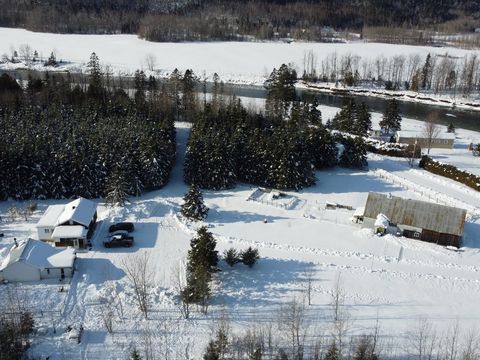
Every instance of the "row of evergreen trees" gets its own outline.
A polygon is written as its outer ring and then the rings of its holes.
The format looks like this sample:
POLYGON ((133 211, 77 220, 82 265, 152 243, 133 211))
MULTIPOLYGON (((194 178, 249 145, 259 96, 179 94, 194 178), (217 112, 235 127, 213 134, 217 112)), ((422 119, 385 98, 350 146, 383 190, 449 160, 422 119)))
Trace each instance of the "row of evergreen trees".
MULTIPOLYGON (((208 105, 193 126, 187 149, 184 171, 185 181, 189 184, 196 184, 202 188, 218 190, 233 187, 237 181, 282 189, 298 189, 315 184, 314 170, 334 166, 337 162, 336 144, 328 131, 322 126, 306 126, 294 120, 286 121, 268 118, 260 114, 251 114, 237 101, 215 112, 208 105)), ((300 118, 305 122, 305 117, 300 118)))
POLYGON ((124 90, 107 87, 97 57, 92 54, 88 87, 72 86, 68 79, 47 75, 45 79, 31 79, 25 89, 20 88, 14 81, 3 76, 2 84, 8 84, 8 89, 0 94, 0 117, 0 137, 5 140, 0 142, 0 166, 3 174, 0 178, 0 199, 65 198, 80 196, 89 198, 108 197, 114 202, 121 202, 128 195, 138 195, 145 191, 162 187, 168 180, 175 157, 175 132, 172 118, 164 116, 158 109, 158 99, 150 97, 146 87, 138 87, 146 83, 145 76, 137 72, 138 83, 134 99, 130 98, 124 90))

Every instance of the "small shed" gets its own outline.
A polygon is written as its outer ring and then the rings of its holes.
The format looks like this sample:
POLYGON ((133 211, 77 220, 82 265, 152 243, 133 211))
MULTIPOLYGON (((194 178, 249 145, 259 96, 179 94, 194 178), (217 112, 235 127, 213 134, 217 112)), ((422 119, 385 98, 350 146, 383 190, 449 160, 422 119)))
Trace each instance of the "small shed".
MULTIPOLYGON (((417 145, 423 148, 428 147, 428 140, 422 132, 416 131, 397 131, 395 135, 395 139, 397 143, 409 144, 414 145, 417 141, 417 145)), ((431 144, 431 148, 440 148, 453 149, 454 145, 455 137, 455 133, 441 132, 432 138, 431 144)))
POLYGON ((377 193, 369 193, 365 207, 363 226, 374 229, 379 214, 383 214, 389 221, 388 232, 402 235, 406 237, 436 243, 442 245, 459 247, 461 238, 463 236, 466 214, 466 210, 423 201, 408 199, 377 193))
POLYGON ((74 248, 57 249, 41 241, 29 239, 13 245, 9 253, 0 266, 0 279, 13 282, 26 281, 36 281, 49 278, 56 278, 61 279, 73 276, 74 266, 76 256, 74 248))

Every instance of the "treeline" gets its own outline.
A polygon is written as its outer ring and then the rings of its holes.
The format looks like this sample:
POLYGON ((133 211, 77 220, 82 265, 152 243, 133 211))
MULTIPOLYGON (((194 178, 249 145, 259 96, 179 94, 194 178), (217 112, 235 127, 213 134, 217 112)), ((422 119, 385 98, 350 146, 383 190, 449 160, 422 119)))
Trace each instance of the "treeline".
POLYGON ((260 39, 269 39, 289 37, 306 40, 332 40, 331 26, 336 29, 354 29, 360 32, 364 26, 409 27, 426 27, 476 16, 480 13, 480 4, 466 0, 447 1, 425 0, 418 1, 410 0, 399 3, 393 0, 369 0, 363 1, 341 0, 334 3, 328 0, 311 1, 307 0, 286 1, 282 0, 241 1, 221 0, 137 0, 67 1, 51 0, 39 2, 0 0, 0 6, 3 10, 0 14, 0 26, 21 27, 37 31, 76 33, 137 33, 141 36, 153 41, 171 41, 249 39, 253 37, 260 39))
POLYGON ((316 54, 311 51, 305 54, 303 65, 303 79, 308 81, 339 82, 347 86, 364 85, 382 87, 388 90, 402 90, 423 91, 438 93, 448 93, 454 95, 469 95, 480 91, 480 59, 477 54, 466 55, 462 57, 451 56, 447 53, 440 55, 428 55, 423 57, 418 54, 404 55, 398 55, 387 57, 381 54, 375 58, 366 58, 353 54, 340 55, 333 52, 318 62, 316 54))
POLYGON ((0 199, 65 198, 80 196, 90 198, 111 196, 114 203, 130 195, 138 195, 145 191, 162 187, 168 180, 175 157, 175 132, 173 124, 173 108, 162 105, 160 92, 153 78, 147 80, 143 73, 137 71, 134 98, 129 97, 126 91, 120 88, 113 89, 105 86, 105 79, 100 69, 97 57, 93 54, 90 63, 89 85, 86 89, 71 84, 71 79, 47 74, 44 80, 30 79, 24 90, 8 75, 2 75, 0 82, 0 135, 5 141, 0 142, 0 166, 3 174, 0 178, 0 199))
POLYGON ((195 121, 188 144, 184 170, 185 182, 207 189, 225 189, 233 187, 237 182, 241 182, 279 189, 293 189, 297 190, 313 185, 315 181, 314 170, 328 168, 338 164, 345 167, 358 168, 366 168, 366 146, 361 137, 354 139, 347 137, 333 137, 328 129, 322 124, 320 112, 315 101, 299 102, 295 96, 296 72, 283 64, 278 70, 274 69, 267 82, 266 114, 250 113, 238 101, 222 107, 216 104, 214 91, 212 104, 208 104, 203 112, 195 121), (338 159, 336 141, 343 145, 343 150, 338 159))

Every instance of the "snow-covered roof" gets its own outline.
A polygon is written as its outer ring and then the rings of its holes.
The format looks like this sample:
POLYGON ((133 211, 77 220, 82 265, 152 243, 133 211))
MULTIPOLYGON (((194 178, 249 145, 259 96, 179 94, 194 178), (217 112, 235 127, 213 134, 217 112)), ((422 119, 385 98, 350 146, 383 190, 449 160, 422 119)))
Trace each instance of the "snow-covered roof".
POLYGON ((75 251, 73 248, 57 249, 39 240, 28 239, 19 243, 17 247, 14 245, 0 267, 0 271, 4 269, 13 263, 21 261, 39 269, 54 268, 61 268, 72 267, 75 259, 75 251))
POLYGON ((389 225, 390 221, 387 216, 383 215, 385 214, 379 213, 381 214, 378 214, 374 224, 375 227, 380 227, 387 228, 389 225))
POLYGON ((360 207, 356 208, 353 215, 354 217, 358 217, 363 216, 365 211, 365 207, 360 207))
POLYGON ((58 219, 63 212, 65 208, 65 205, 52 205, 47 208, 47 209, 36 225, 38 227, 54 227, 56 224, 58 219))
POLYGON ((55 227, 51 237, 53 239, 73 239, 86 238, 88 230, 84 227, 80 225, 76 225, 72 226, 59 226, 55 227))
POLYGON ((466 215, 466 210, 458 208, 422 201, 410 199, 406 199, 394 196, 388 196, 384 194, 370 192, 368 196, 364 216, 368 218, 376 219, 379 214, 383 214, 393 223, 411 226, 440 233, 450 234, 458 236, 462 236, 463 234, 466 215))
MULTIPOLYGON (((396 135, 400 138, 415 138, 422 139, 426 138, 425 134, 421 131, 407 130, 403 130, 401 131, 397 131, 396 135)), ((447 140, 455 140, 455 133, 441 132, 435 136, 436 139, 447 140)))
POLYGON ((83 198, 79 198, 65 205, 64 210, 59 217, 56 224, 57 226, 68 223, 71 221, 88 227, 96 211, 96 204, 89 200, 83 198))

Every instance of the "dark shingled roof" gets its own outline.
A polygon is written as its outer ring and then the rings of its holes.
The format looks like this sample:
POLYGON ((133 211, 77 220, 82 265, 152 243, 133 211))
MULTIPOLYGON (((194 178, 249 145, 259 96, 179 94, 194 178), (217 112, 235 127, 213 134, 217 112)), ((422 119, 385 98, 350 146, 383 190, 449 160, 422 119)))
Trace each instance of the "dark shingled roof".
POLYGON ((370 192, 367 201, 365 208, 364 217, 372 218, 374 219, 381 213, 387 216, 391 222, 402 225, 406 225, 432 231, 460 236, 463 235, 464 226, 466 215, 466 210, 417 200, 407 199, 370 192))

